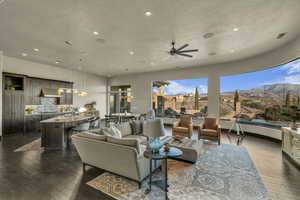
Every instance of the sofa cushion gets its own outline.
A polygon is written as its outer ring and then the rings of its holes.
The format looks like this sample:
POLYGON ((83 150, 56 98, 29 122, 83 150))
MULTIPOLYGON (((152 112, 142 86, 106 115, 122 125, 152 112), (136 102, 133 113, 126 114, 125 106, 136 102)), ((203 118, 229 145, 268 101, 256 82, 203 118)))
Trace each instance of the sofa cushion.
POLYGON ((77 136, 84 137, 89 139, 93 139, 101 141, 106 141, 106 136, 104 135, 97 134, 89 132, 81 132, 77 134, 77 136))
POLYGON ((103 128, 102 129, 103 136, 104 135, 113 137, 120 138, 122 137, 121 133, 118 129, 114 127, 110 127, 110 128, 105 127, 103 128))
POLYGON ((217 137, 217 131, 213 129, 202 129, 201 131, 201 135, 209 136, 213 137, 217 137))
POLYGON ((129 136, 127 135, 132 135, 132 132, 131 127, 129 122, 124 122, 126 123, 116 124, 115 127, 119 130, 120 130, 122 137, 129 136))
POLYGON ((111 143, 122 145, 128 146, 136 148, 137 152, 140 153, 139 141, 136 139, 119 138, 108 136, 107 136, 107 141, 111 143))
POLYGON ((147 141, 147 137, 140 135, 130 135, 123 137, 126 139, 134 139, 138 140, 140 144, 142 143, 146 143, 147 141))
POLYGON ((130 123, 132 130, 132 134, 135 135, 139 135, 143 133, 143 121, 141 120, 135 120, 130 123))
POLYGON ((185 127, 175 127, 174 126, 173 131, 177 132, 181 132, 185 133, 189 131, 189 129, 185 127))

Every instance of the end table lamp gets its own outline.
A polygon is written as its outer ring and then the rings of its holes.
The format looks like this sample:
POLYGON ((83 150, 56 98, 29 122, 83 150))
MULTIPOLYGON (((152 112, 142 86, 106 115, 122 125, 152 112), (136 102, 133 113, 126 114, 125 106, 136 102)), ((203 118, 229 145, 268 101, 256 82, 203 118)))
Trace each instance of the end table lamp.
POLYGON ((162 148, 163 144, 160 139, 160 137, 165 135, 165 132, 163 122, 161 119, 156 119, 154 120, 149 120, 145 121, 143 127, 144 135, 148 137, 148 149, 149 147, 152 152, 157 152, 162 148))

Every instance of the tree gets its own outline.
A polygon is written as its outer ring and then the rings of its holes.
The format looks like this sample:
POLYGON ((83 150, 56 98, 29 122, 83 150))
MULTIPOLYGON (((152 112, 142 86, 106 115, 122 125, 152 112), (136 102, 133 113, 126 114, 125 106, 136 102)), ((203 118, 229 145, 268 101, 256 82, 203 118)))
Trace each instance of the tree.
POLYGON ((285 103, 285 104, 288 108, 291 104, 291 95, 289 90, 286 94, 285 103))
POLYGON ((240 101, 240 95, 238 90, 236 90, 234 96, 234 110, 237 111, 237 103, 241 102, 240 101))
POLYGON ((193 109, 198 110, 199 110, 199 94, 197 86, 195 89, 195 108, 193 109))

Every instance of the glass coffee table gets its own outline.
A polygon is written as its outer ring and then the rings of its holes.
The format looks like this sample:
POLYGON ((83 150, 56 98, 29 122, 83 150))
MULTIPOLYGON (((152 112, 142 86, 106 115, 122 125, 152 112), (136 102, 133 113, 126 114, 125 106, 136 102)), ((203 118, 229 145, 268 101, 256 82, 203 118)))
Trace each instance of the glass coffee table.
POLYGON ((150 151, 145 151, 144 153, 144 157, 148 158, 150 161, 150 170, 149 183, 149 187, 146 191, 146 193, 147 193, 151 192, 151 188, 152 184, 156 184, 159 187, 165 191, 165 199, 167 200, 168 198, 168 186, 169 188, 168 181, 168 170, 167 159, 170 159, 178 157, 182 155, 184 153, 179 149, 174 147, 170 147, 169 151, 167 152, 164 151, 164 148, 162 148, 159 152, 155 153, 154 153, 150 151), (165 175, 163 180, 159 180, 152 183, 152 167, 153 163, 151 162, 155 161, 156 162, 157 160, 161 160, 165 162, 165 171, 164 175, 165 175))

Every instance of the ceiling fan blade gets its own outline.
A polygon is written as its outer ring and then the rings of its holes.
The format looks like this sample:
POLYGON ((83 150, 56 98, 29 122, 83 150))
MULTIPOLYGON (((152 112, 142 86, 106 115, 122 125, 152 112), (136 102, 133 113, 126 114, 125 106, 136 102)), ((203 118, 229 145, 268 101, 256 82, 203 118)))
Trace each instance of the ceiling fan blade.
POLYGON ((189 50, 178 51, 176 52, 181 53, 194 52, 198 52, 198 49, 193 49, 189 50))
POLYGON ((179 55, 187 57, 194 57, 192 55, 180 53, 177 53, 177 55, 179 55))
POLYGON ((190 45, 186 44, 182 46, 179 48, 175 50, 178 51, 179 51, 189 46, 190 45))

